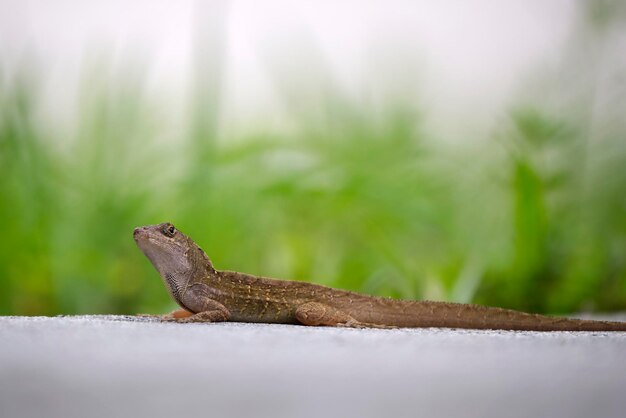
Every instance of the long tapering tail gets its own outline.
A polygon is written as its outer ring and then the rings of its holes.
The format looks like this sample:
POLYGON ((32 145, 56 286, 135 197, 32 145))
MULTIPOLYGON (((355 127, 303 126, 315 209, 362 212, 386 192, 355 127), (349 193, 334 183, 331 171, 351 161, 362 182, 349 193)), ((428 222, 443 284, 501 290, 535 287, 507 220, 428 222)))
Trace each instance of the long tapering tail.
POLYGON ((478 329, 522 330, 543 331, 626 331, 626 322, 602 321, 574 319, 533 314, 513 310, 468 304, 425 301, 404 301, 378 298, 371 305, 371 310, 360 315, 356 314, 358 320, 380 325, 404 327, 436 327, 478 329))

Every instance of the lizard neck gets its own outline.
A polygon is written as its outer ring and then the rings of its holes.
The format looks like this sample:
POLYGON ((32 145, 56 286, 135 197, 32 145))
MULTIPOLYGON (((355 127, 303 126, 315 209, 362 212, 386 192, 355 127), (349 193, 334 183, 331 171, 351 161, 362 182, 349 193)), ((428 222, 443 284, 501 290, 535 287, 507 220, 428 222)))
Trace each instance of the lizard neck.
POLYGON ((193 284, 200 283, 211 284, 219 279, 219 273, 213 266, 209 258, 200 247, 191 242, 189 247, 186 251, 184 259, 186 260, 186 269, 177 271, 173 269, 168 269, 161 274, 164 282, 170 294, 182 308, 187 309, 184 302, 186 292, 193 284))
POLYGON ((195 248, 190 249, 188 253, 188 259, 190 263, 190 268, 184 281, 185 288, 196 283, 202 283, 210 285, 212 283, 219 282, 221 277, 221 272, 215 269, 207 255, 201 248, 194 244, 195 248))

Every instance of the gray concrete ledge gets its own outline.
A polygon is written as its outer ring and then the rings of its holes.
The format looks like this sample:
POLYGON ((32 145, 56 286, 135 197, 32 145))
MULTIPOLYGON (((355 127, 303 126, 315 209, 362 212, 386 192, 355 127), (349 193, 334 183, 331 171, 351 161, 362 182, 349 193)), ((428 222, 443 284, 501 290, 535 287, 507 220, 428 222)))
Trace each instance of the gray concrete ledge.
POLYGON ((552 333, 450 330, 438 329, 359 330, 256 324, 174 324, 121 316, 78 316, 74 317, 0 317, 0 417, 225 417, 229 416, 308 417, 436 417, 440 416, 491 417, 626 417, 626 333, 552 333))

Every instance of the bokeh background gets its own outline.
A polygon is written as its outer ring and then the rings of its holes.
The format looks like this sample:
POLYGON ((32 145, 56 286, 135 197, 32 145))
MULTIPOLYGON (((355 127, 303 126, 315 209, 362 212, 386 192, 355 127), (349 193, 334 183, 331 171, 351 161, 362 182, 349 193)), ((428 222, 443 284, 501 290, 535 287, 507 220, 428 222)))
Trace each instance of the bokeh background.
POLYGON ((307 281, 379 295, 481 303, 538 312, 559 313, 626 310, 626 7, 622 1, 345 1, 53 1, 0 1, 0 315, 163 312, 174 307, 158 276, 132 242, 133 227, 170 220, 200 243, 218 268, 307 281))

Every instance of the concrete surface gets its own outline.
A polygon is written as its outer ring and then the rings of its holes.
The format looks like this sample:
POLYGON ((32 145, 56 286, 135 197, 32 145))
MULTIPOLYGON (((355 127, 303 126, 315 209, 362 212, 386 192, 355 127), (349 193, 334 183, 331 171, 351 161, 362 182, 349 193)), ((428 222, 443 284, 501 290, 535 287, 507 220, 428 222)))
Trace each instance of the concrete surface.
POLYGON ((246 416, 291 417, 437 417, 441 416, 490 417, 626 417, 626 333, 543 333, 445 330, 441 329, 361 330, 251 324, 175 324, 118 316, 87 316, 79 317, 0 317, 0 417, 213 417, 246 416))

